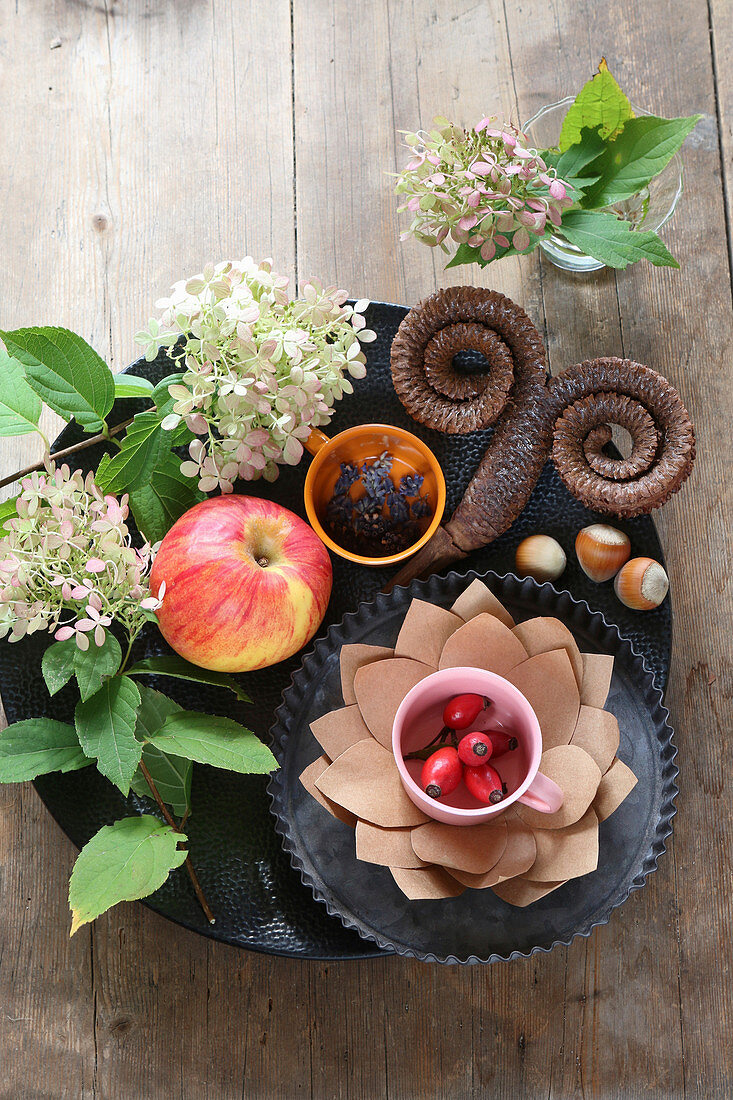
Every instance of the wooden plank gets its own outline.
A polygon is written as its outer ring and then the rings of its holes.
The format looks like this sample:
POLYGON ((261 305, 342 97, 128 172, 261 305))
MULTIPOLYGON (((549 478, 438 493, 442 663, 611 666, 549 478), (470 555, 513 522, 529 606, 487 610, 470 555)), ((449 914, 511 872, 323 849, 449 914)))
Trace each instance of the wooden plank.
MULTIPOLYGON (((0 1044, 13 1052, 7 1096, 61 1096, 72 1080, 80 1096, 216 1097, 613 1096, 728 1095, 732 1090, 729 986, 730 900, 718 884, 730 878, 730 793, 723 779, 731 694, 726 510, 730 505, 729 279, 720 188, 713 185, 720 165, 706 12, 700 8, 613 0, 599 33, 589 0, 550 9, 540 0, 526 0, 519 16, 509 5, 452 0, 395 5, 382 0, 346 7, 333 0, 294 0, 293 9, 299 275, 337 280, 351 292, 410 303, 438 286, 471 282, 498 288, 521 302, 546 335, 553 370, 592 355, 624 352, 657 366, 678 384, 697 422, 702 452, 693 481, 660 517, 678 625, 670 700, 684 767, 673 851, 647 885, 586 942, 491 970, 428 967, 397 958, 339 965, 266 958, 207 943, 137 906, 123 906, 68 942, 65 892, 73 853, 30 789, 0 789, 0 882, 7 913, 0 953, 0 1044), (687 196, 667 235, 684 266, 677 274, 638 267, 622 275, 567 276, 534 257, 446 273, 434 252, 397 239, 402 223, 383 173, 403 163, 396 133, 445 111, 468 123, 498 105, 504 114, 525 120, 537 106, 576 89, 605 50, 612 68, 640 102, 670 113, 703 109, 708 116, 686 152, 687 196), (710 798, 718 811, 716 830, 710 829, 710 798)), ((81 332, 119 367, 135 356, 132 335, 170 281, 224 255, 273 252, 278 269, 294 270, 289 4, 281 0, 265 8, 224 0, 190 5, 68 5, 20 0, 0 15, 3 55, 22 59, 25 81, 0 68, 0 89, 15 108, 6 131, 9 170, 0 180, 0 224, 10 272, 2 323, 62 322, 81 332)), ((724 2, 712 0, 725 159, 730 159, 729 21, 724 2)), ((27 441, 0 441, 1 468, 30 456, 27 441)))
POLYGON ((733 195, 733 173, 731 169, 733 158, 733 5, 730 0, 710 0, 710 31, 716 90, 716 112, 720 138, 720 170, 723 178, 726 206, 726 226, 730 265, 733 270, 733 236, 732 225, 733 195))
MULTIPOLYGON (((171 282, 221 258, 273 255, 279 271, 294 273, 290 16, 288 1, 183 5, 116 4, 72 5, 20 2, 0 13, 3 54, 29 67, 19 82, 15 65, 0 69, 0 87, 15 108, 5 132, 5 152, 11 168, 0 180, 0 215, 9 279, 3 305, 3 324, 58 323, 79 331, 118 369, 138 356, 132 337, 171 282)), ((0 789, 0 866, 4 867, 2 896, 8 912, 0 953, 0 1040, 6 1053, 0 1093, 15 1098, 68 1095, 116 1097, 205 1094, 208 1079, 222 1079, 216 1098, 242 1095, 248 1051, 230 1021, 247 1019, 252 984, 264 992, 273 964, 207 942, 134 905, 120 907, 69 942, 66 891, 74 854, 30 787, 0 789)), ((277 1060, 285 1078, 291 1050, 295 1079, 304 1080, 301 1055, 284 1041, 295 1032, 288 1000, 280 999, 284 1050, 272 1050, 253 1086, 257 1091, 277 1060)), ((0 443, 2 470, 18 468, 37 454, 32 439, 0 443)), ((293 965, 286 987, 300 997, 299 1024, 307 1033, 307 975, 293 965)), ((256 1051, 268 1015, 266 1006, 246 1030, 256 1051)))

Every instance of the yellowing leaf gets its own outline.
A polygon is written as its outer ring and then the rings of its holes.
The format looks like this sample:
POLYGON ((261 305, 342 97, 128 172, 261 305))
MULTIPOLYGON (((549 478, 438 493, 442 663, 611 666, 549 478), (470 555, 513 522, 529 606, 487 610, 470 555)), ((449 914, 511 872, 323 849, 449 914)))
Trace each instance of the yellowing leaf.
POLYGON ((598 131, 602 139, 607 140, 619 133, 626 121, 634 116, 629 101, 608 69, 604 57, 599 66, 599 72, 585 84, 566 114, 560 134, 559 146, 562 152, 581 140, 581 131, 585 128, 598 131))
POLYGON ((71 875, 69 890, 69 903, 72 914, 71 936, 82 926, 120 902, 135 900, 149 896, 165 882, 171 870, 185 862, 187 852, 178 848, 179 842, 188 840, 185 835, 177 832, 151 815, 120 819, 112 825, 101 828, 80 851, 71 875))

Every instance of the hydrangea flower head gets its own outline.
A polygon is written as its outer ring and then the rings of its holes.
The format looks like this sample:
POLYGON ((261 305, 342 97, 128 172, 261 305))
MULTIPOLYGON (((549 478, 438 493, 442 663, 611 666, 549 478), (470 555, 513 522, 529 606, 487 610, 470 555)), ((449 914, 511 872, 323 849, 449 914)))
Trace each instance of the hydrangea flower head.
POLYGON ((132 546, 126 522, 128 514, 127 497, 105 496, 95 483, 92 474, 71 473, 67 465, 57 468, 50 462, 45 470, 24 478, 16 502, 17 516, 6 521, 4 534, 0 541, 0 638, 8 635, 11 642, 40 630, 52 632, 59 641, 74 638, 79 649, 88 650, 91 639, 98 647, 104 644, 107 629, 115 620, 133 638, 146 620, 146 609, 160 605, 150 594, 148 576, 153 551, 147 544, 141 550, 132 546))
POLYGON ((399 210, 412 213, 411 225, 401 236, 402 241, 412 236, 423 243, 449 251, 446 239, 478 249, 482 261, 489 262, 511 247, 525 253, 549 227, 561 225, 562 209, 572 204, 568 187, 544 161, 537 151, 526 147, 526 137, 510 123, 497 124, 496 118, 483 118, 473 129, 465 130, 439 117, 430 132, 407 133, 405 139, 412 156, 398 177, 395 191, 405 199, 399 210))
POLYGON ((362 316, 369 303, 363 299, 349 306, 345 291, 310 280, 301 287, 301 296, 291 301, 288 295, 289 278, 273 273, 269 260, 258 264, 250 258, 207 266, 199 276, 174 284, 170 296, 156 303, 162 314, 135 338, 146 347, 146 357, 151 361, 164 346, 183 374, 169 389, 173 405, 162 426, 173 431, 183 420, 195 437, 181 468, 185 475, 197 478, 200 490, 231 492, 237 478, 276 480, 279 463, 298 464, 311 429, 329 423, 335 401, 354 391, 349 378, 363 378, 367 361, 360 345, 376 339, 362 316))

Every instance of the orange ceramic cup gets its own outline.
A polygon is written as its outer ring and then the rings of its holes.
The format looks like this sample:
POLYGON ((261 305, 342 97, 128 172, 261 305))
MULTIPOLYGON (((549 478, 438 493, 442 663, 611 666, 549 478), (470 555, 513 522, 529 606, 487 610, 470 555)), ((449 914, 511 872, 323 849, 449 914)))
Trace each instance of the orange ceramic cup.
POLYGON ((314 457, 307 474, 304 489, 305 506, 310 524, 327 547, 343 558, 366 566, 383 566, 395 564, 409 558, 431 538, 441 522, 446 500, 445 478, 435 455, 419 438, 402 429, 391 425, 367 424, 349 428, 331 439, 318 429, 312 430, 304 446, 314 457), (419 539, 399 553, 383 557, 361 556, 341 547, 324 529, 326 510, 343 462, 358 464, 375 459, 386 449, 393 457, 392 473, 397 481, 404 475, 422 474, 425 478, 421 492, 426 493, 433 512, 423 520, 424 528, 419 539))

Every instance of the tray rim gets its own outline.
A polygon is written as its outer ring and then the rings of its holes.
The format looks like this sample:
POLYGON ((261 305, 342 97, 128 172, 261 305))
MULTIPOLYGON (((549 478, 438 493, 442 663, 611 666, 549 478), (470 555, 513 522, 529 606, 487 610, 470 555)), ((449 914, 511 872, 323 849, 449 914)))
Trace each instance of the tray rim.
POLYGON ((283 693, 270 734, 281 767, 271 775, 267 788, 276 830, 302 882, 331 915, 385 952, 426 962, 454 965, 471 965, 496 963, 548 953, 558 946, 569 946, 577 938, 588 938, 595 928, 608 924, 614 911, 624 905, 633 891, 643 888, 649 876, 657 869, 660 856, 666 851, 666 841, 672 833, 672 820, 677 811, 675 803, 679 790, 676 781, 680 771, 675 761, 678 754, 668 709, 664 705, 663 694, 652 671, 631 640, 623 635, 615 624, 609 623, 603 612, 592 609, 586 600, 575 597, 568 590, 558 589, 550 582, 541 583, 509 573, 452 570, 444 574, 434 574, 423 580, 414 580, 407 586, 396 586, 392 591, 429 600, 429 589, 443 583, 476 579, 494 581, 488 585, 500 597, 512 598, 502 589, 514 585, 517 591, 533 591, 536 597, 548 596, 557 605, 558 617, 572 628, 562 616, 562 604, 597 623, 623 647, 627 647, 632 659, 640 663, 646 683, 645 698, 651 700, 649 711, 655 725, 666 734, 659 742, 662 765, 662 803, 650 851, 644 859, 641 872, 636 875, 626 890, 599 919, 563 938, 556 939, 548 946, 538 944, 527 951, 516 949, 505 955, 495 952, 483 959, 474 953, 465 959, 449 954, 444 957, 396 944, 357 919, 345 916, 330 901, 303 863, 291 834, 290 824, 283 810, 285 788, 283 780, 283 761, 290 735, 288 731, 289 720, 305 696, 304 685, 334 649, 333 640, 349 621, 363 619, 393 597, 380 591, 372 600, 361 601, 354 611, 346 612, 308 652, 283 693))
MULTIPOLYGON (((267 946, 257 943, 240 943, 218 932, 215 926, 199 927, 182 917, 169 914, 158 908, 152 898, 142 898, 140 903, 171 923, 209 939, 261 954, 281 957, 328 962, 347 962, 373 958, 394 954, 394 949, 388 946, 382 947, 377 945, 357 954, 302 954, 292 951, 267 946)), ((346 612, 340 621, 332 625, 324 638, 317 640, 313 647, 303 654, 300 666, 291 676, 281 695, 281 702, 276 709, 273 716, 275 721, 282 708, 282 701, 291 687, 296 674, 301 671, 306 660, 312 658, 316 646, 330 636, 330 631, 341 627, 347 616, 358 614, 363 604, 372 603, 372 599, 359 602, 355 610, 346 612)), ((142 372, 154 366, 155 361, 151 362, 142 355, 116 373, 123 374, 142 372)), ((39 788, 39 780, 42 784, 43 777, 31 782, 44 807, 64 834, 71 839, 64 824, 50 807, 39 788)), ((670 663, 668 658, 663 664, 658 676, 652 672, 653 686, 659 685, 664 690, 668 681, 670 663)), ((387 302, 380 299, 370 299, 370 306, 395 309, 405 316, 410 308, 401 303, 387 302)), ((51 456, 63 443, 63 437, 74 430, 74 422, 63 426, 51 445, 51 456)), ((127 409, 131 412, 137 412, 144 406, 145 397, 128 402, 127 409)), ((575 597, 567 590, 552 589, 555 593, 564 592, 576 603, 584 604, 587 609, 593 613, 586 601, 575 597)), ((670 602, 670 628, 669 651, 670 657, 672 650, 673 607, 670 602)), ((495 571, 480 572, 476 570, 466 571, 482 577, 495 571)), ((635 655, 639 656, 631 641, 623 636, 623 640, 627 641, 635 655)), ((272 797, 269 783, 267 791, 272 813, 272 797)), ((605 625, 609 625, 602 612, 597 612, 602 618, 605 625)), ((650 670, 641 656, 646 672, 650 670)), ((167 363, 163 364, 162 369, 164 374, 167 363)), ((459 571, 450 571, 462 575, 459 571)), ((664 563, 663 551, 661 559, 664 563)), ((653 523, 652 517, 647 517, 653 523)), ((669 715, 665 708, 664 713, 669 715)))

